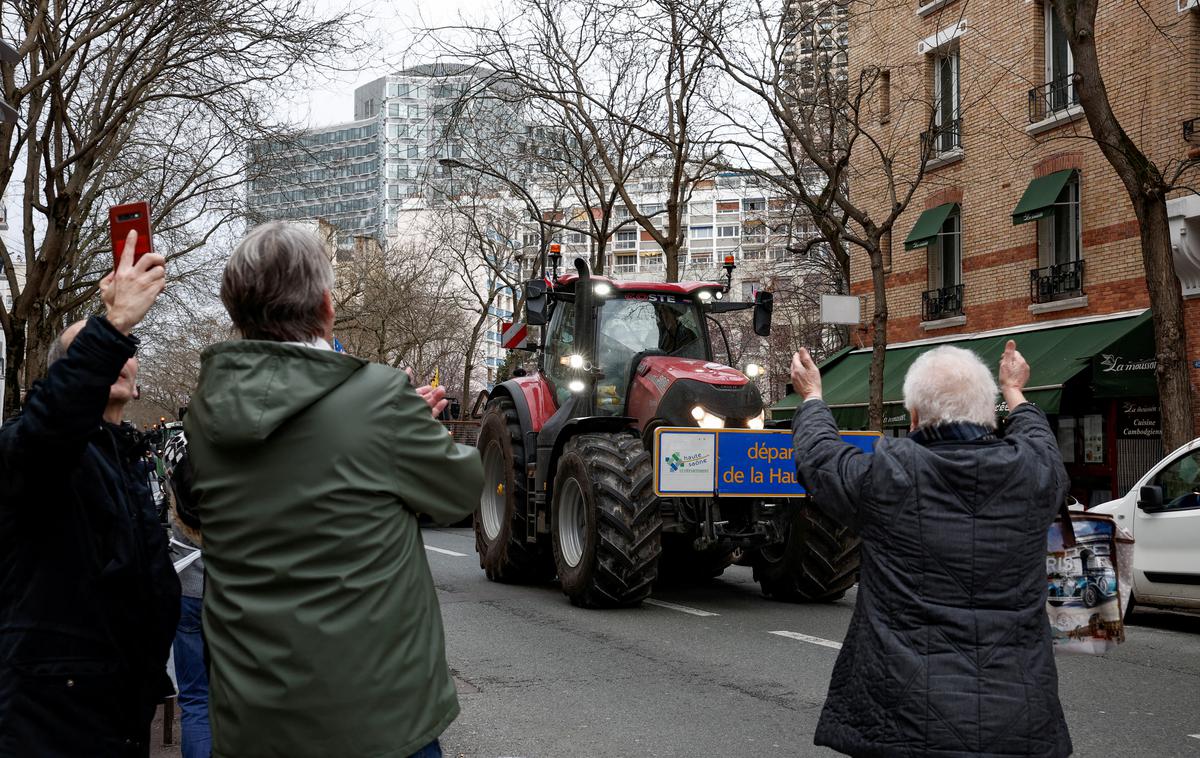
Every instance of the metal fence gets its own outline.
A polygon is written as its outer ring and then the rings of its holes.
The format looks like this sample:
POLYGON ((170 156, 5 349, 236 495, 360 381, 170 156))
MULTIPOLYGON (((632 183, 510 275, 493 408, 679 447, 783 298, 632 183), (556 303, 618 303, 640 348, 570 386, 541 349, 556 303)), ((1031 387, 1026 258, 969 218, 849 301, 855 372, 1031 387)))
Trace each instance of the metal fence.
POLYGON ((442 421, 443 425, 447 428, 455 442, 472 446, 476 445, 479 433, 480 421, 442 421))

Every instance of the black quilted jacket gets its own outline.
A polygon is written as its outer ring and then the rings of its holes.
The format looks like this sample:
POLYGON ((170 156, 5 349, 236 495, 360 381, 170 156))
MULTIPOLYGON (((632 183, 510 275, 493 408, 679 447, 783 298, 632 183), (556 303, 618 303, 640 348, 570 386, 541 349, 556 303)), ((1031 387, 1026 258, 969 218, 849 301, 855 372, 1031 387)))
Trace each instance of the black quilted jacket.
POLYGON ((1054 437, 1042 411, 1027 403, 1011 412, 1003 439, 917 443, 909 439, 883 439, 873 456, 841 442, 829 407, 817 400, 802 404, 793 423, 798 473, 816 503, 832 517, 855 528, 862 537, 862 565, 856 606, 832 679, 814 741, 854 756, 1067 756, 1073 751, 1058 696, 1057 675, 1045 607, 1045 534, 1067 492, 1068 481, 1054 437))

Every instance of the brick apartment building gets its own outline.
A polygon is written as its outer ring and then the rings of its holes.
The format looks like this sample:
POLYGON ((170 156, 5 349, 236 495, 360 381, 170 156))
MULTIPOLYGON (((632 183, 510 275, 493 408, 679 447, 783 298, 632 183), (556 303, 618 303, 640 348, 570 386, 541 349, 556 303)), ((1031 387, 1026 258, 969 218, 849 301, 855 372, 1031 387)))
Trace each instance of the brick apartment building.
MULTIPOLYGON (((905 3, 850 2, 850 82, 870 66, 883 72, 871 100, 870 130, 913 175, 924 145, 933 142, 927 172, 913 200, 896 225, 888 251, 889 348, 885 376, 885 424, 898 435, 910 422, 900 403, 904 370, 922 350, 946 342, 973 348, 990 363, 997 362, 1005 340, 1013 336, 1033 367, 1030 396, 1050 414, 1079 499, 1093 504, 1123 494, 1162 452, 1149 302, 1135 216, 1121 182, 1094 143, 1076 96, 1070 50, 1048 4, 1039 0, 915 0, 905 3)), ((1096 35, 1104 79, 1117 116, 1134 141, 1160 166, 1188 157, 1185 121, 1200 114, 1200 17, 1195 0, 1101 1, 1096 35)), ((869 350, 850 350, 826 364, 826 394, 847 429, 865 426, 869 350)), ((1188 246, 1188 230, 1200 236, 1200 197, 1180 196, 1169 203, 1178 267, 1187 294, 1200 294, 1200 252, 1188 246)), ((869 159, 859 159, 851 189, 855 195, 889 202, 885 184, 869 159)), ((865 315, 872 312, 870 273, 865 256, 855 256, 851 292, 863 296, 865 315)), ((1190 359, 1200 358, 1200 300, 1186 300, 1190 359)), ((1200 383, 1200 368, 1192 368, 1193 387, 1200 383)), ((888 206, 879 205, 872 214, 882 219, 888 206)))

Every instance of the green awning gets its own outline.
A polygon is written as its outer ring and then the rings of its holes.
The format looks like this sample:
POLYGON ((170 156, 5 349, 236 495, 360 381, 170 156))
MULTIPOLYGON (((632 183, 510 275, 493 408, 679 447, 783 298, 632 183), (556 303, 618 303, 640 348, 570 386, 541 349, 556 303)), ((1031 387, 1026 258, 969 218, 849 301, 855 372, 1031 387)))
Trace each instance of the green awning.
POLYGON ((1075 172, 1074 169, 1067 169, 1032 180, 1012 213, 1013 224, 1019 224, 1037 220, 1049 215, 1053 206, 1064 187, 1071 179, 1075 172))
POLYGON ((905 241, 905 250, 911 250, 928 246, 938 235, 947 218, 957 207, 957 203, 947 203, 925 211, 920 216, 905 241))
POLYGON ((1158 396, 1156 372, 1156 352, 1152 320, 1146 319, 1145 323, 1104 349, 1093 360, 1092 386, 1095 398, 1142 398, 1158 396))
MULTIPOLYGON (((907 414, 903 410, 903 381, 909 366, 925 351, 944 344, 974 350, 989 367, 997 368, 1007 339, 1015 339, 1019 349, 1031 366, 1031 376, 1024 395, 1050 414, 1058 413, 1064 383, 1093 367, 1093 361, 1113 347, 1149 328, 1151 314, 1147 311, 1139 315, 1098 320, 1046 328, 1035 325, 977 335, 963 335, 956 339, 889 348, 885 359, 883 389, 885 427, 908 426, 907 414)), ((871 356, 870 348, 843 353, 822 367, 823 397, 834 410, 840 427, 847 430, 864 429, 867 424, 868 379, 871 356)), ((784 420, 791 417, 801 398, 792 395, 770 409, 771 420, 784 420)), ((996 410, 1002 415, 1008 410, 1001 404, 996 410)))

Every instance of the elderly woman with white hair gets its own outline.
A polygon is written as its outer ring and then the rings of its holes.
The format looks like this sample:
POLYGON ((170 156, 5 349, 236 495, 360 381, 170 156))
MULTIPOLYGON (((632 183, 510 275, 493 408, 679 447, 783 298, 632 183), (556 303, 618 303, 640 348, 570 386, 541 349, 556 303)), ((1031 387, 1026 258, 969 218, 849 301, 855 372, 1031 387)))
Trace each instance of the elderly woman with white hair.
POLYGON ((856 605, 813 742, 856 756, 1067 756, 1073 750, 1060 703, 1049 625, 1045 612, 1046 578, 1044 557, 1046 533, 1067 493, 1068 479, 1053 434, 1043 412, 1022 396, 1030 369, 1010 339, 999 367, 999 390, 1011 410, 1002 432, 997 430, 995 406, 998 389, 990 371, 973 352, 952 347, 933 348, 914 361, 904 380, 904 401, 912 419, 912 433, 905 439, 882 439, 873 455, 841 442, 833 416, 821 398, 821 374, 805 349, 793 358, 792 379, 805 400, 793 421, 797 473, 816 504, 862 537, 862 562, 856 605))

